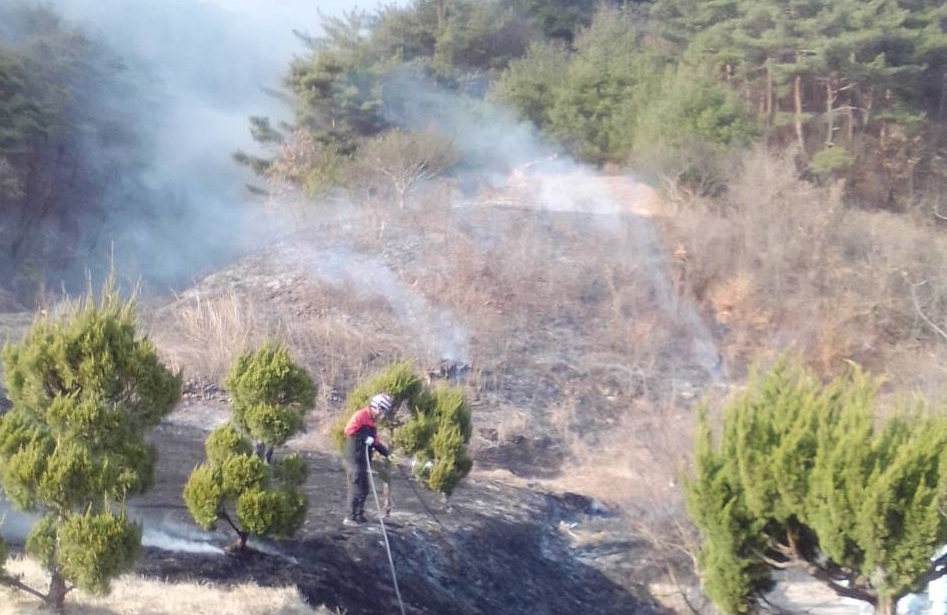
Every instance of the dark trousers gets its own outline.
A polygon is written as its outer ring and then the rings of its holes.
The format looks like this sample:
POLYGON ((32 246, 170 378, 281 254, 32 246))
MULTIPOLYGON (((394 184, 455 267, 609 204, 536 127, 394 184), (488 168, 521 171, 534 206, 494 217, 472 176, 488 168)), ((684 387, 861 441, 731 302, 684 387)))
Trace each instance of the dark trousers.
POLYGON ((359 446, 359 438, 349 436, 346 443, 346 448, 344 452, 345 459, 348 494, 349 518, 361 521, 364 515, 364 507, 369 491, 369 471, 368 462, 365 456, 364 446, 359 446))
POLYGON ((348 495, 350 518, 356 520, 360 520, 364 515, 364 506, 368 495, 369 487, 369 480, 367 467, 354 464, 350 464, 346 469, 348 488, 348 495))

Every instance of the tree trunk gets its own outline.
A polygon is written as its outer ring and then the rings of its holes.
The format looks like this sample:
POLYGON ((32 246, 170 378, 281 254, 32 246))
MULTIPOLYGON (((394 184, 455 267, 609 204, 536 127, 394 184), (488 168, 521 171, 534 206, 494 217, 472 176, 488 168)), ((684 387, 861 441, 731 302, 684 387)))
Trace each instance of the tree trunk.
POLYGON ((46 604, 50 607, 57 613, 65 613, 65 599, 67 592, 66 583, 57 566, 54 566, 50 574, 49 592, 46 598, 46 604))
POLYGON ((831 79, 826 79, 826 103, 827 125, 827 133, 825 143, 828 146, 833 145, 834 141, 834 92, 831 79))
POLYGON ((764 65, 766 84, 765 107, 766 126, 772 126, 773 122, 774 104, 774 92, 772 71, 769 60, 767 60, 764 65))
MULTIPOLYGON (((880 129, 880 145, 883 151, 887 145, 888 129, 888 122, 882 119, 880 129)), ((890 101, 892 97, 892 93, 890 88, 885 90, 883 97, 883 105, 882 109, 890 107, 890 101)))
MULTIPOLYGON (((850 100, 850 102, 846 108, 846 142, 850 144, 853 142, 854 134, 854 101, 850 100)), ((851 98, 850 94, 849 98, 851 98)))
POLYGON ((794 80, 794 96, 795 128, 798 144, 801 152, 805 152, 805 144, 802 121, 802 103, 801 80, 801 75, 797 75, 794 80))
POLYGON ((896 609, 896 601, 894 597, 888 596, 879 596, 877 603, 875 606, 875 615, 895 615, 896 609))
POLYGON ((945 111, 945 107, 947 107, 947 72, 945 72, 943 76, 938 112, 938 119, 944 119, 945 111))

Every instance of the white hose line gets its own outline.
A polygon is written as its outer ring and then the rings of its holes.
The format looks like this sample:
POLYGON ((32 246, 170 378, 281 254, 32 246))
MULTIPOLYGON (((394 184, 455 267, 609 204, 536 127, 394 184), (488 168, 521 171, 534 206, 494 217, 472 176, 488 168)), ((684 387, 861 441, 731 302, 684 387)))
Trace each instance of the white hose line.
POLYGON ((378 517, 381 527, 396 594, 400 609, 402 615, 405 615, 405 608, 401 597, 397 579, 391 550, 383 518, 383 514, 371 471, 371 445, 367 445, 365 450, 366 460, 366 466, 370 484, 378 512, 378 517))

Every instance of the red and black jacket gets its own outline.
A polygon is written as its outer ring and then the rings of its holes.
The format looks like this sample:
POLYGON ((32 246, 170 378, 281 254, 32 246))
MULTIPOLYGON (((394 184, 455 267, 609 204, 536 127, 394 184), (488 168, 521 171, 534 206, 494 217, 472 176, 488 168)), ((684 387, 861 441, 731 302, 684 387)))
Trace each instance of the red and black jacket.
POLYGON ((346 453, 350 460, 360 465, 366 464, 365 447, 365 440, 370 436, 374 441, 372 448, 387 458, 389 453, 388 449, 378 441, 376 424, 372 416, 371 410, 366 407, 357 411, 348 422, 344 430, 347 440, 346 453))

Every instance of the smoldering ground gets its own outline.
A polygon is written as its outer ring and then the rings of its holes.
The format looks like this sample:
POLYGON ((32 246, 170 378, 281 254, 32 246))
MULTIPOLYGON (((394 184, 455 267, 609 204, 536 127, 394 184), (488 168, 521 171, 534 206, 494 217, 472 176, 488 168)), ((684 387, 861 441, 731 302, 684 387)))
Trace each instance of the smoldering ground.
MULTIPOLYGON (((559 524, 587 521, 586 513, 561 507, 556 499, 494 483, 475 481, 454 499, 454 516, 439 508, 463 548, 452 552, 431 536, 418 503, 407 504, 394 523, 396 557, 412 571, 405 592, 415 613, 438 612, 636 613, 645 607, 589 562, 575 557, 559 524), (516 560, 515 553, 528 555, 527 560, 516 560)), ((173 214, 133 235, 133 241, 117 247, 117 254, 133 253, 128 260, 162 280, 186 276, 233 256, 234 249, 252 245, 253 209, 225 195, 240 194, 247 176, 229 161, 231 150, 250 145, 244 116, 284 113, 259 92, 259 82, 272 82, 265 70, 246 81, 223 72, 219 88, 187 64, 187 56, 178 58, 179 72, 160 62, 154 81, 171 100, 164 100, 155 149, 165 154, 142 175, 157 192, 180 196, 173 214), (243 109, 239 104, 259 99, 262 108, 243 109), (247 90, 236 89, 234 82, 247 84, 247 90)), ((470 158, 458 180, 481 175, 508 187, 515 170, 537 160, 549 160, 549 174, 534 174, 541 197, 521 200, 518 206, 560 212, 593 206, 592 216, 583 217, 592 229, 611 229, 630 238, 621 256, 654 264, 652 281, 665 309, 673 309, 665 273, 655 257, 656 244, 645 226, 612 227, 621 210, 600 197, 593 173, 559 155, 530 128, 504 113, 480 111, 467 116, 450 96, 432 89, 400 87, 402 119, 408 128, 437 117, 470 158), (545 180, 566 170, 582 180, 567 192, 545 180), (426 111, 423 117, 409 115, 419 108, 426 111), (409 91, 419 95, 414 101, 405 96, 409 91)), ((198 571, 234 581, 233 574, 272 578, 274 583, 285 581, 287 569, 303 577, 291 581, 310 588, 312 599, 367 613, 391 611, 392 595, 377 534, 341 535, 338 524, 342 485, 341 468, 329 457, 311 458, 324 471, 315 473, 328 481, 314 483, 310 526, 300 545, 285 545, 286 552, 306 566, 288 566, 285 557, 251 559, 238 565, 216 553, 191 560, 180 556, 181 543, 170 552, 149 549, 140 569, 167 577, 187 577, 198 571), (371 586, 353 586, 352 578, 370 579, 371 586)), ((402 292, 397 263, 384 263, 343 250, 326 253, 316 249, 307 258, 315 278, 352 279, 372 293, 389 298, 400 318, 439 322, 426 330, 430 346, 455 350, 466 361, 468 324, 412 292, 402 292)), ((220 70, 247 51, 229 46, 219 27, 175 38, 203 20, 191 15, 188 23, 166 29, 137 52, 144 57, 176 56, 198 39, 209 45, 208 61, 220 70)), ((168 489, 149 496, 158 504, 146 509, 145 528, 158 527, 157 535, 190 545, 201 538, 173 506, 179 506, 181 480, 159 468, 168 489)), ((134 32, 128 14, 122 15, 117 0, 91 12, 121 15, 112 35, 120 40, 134 32)), ((181 18, 175 7, 194 5, 182 2, 138 16, 138 23, 181 18)), ((189 442, 194 454, 201 454, 200 441, 164 431, 159 438, 165 442, 189 442)), ((626 537, 614 539, 605 554, 632 553, 626 537)), ((194 468, 188 457, 165 451, 161 459, 178 461, 182 473, 194 468)), ((479 230, 483 250, 490 250, 490 230, 479 230)), ((480 207, 480 201, 460 201, 460 207, 480 207)), ((208 548, 219 548, 221 543, 211 540, 208 548)))

